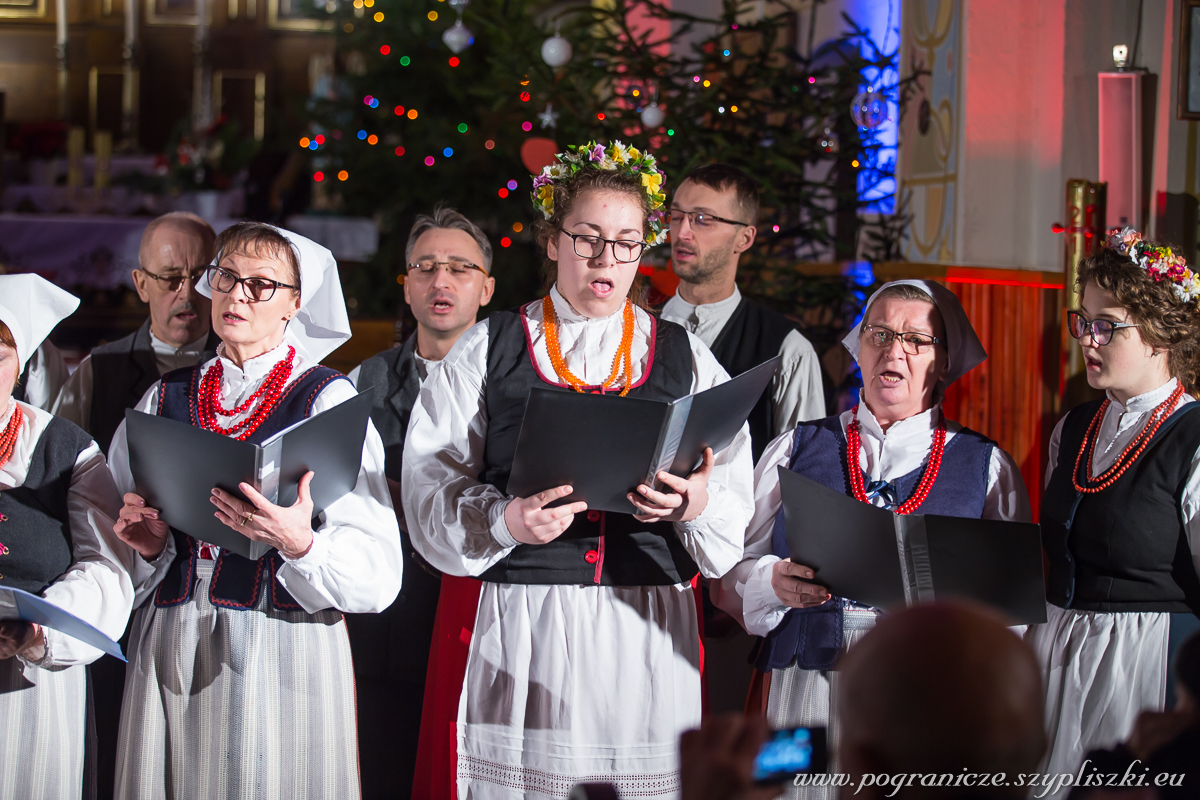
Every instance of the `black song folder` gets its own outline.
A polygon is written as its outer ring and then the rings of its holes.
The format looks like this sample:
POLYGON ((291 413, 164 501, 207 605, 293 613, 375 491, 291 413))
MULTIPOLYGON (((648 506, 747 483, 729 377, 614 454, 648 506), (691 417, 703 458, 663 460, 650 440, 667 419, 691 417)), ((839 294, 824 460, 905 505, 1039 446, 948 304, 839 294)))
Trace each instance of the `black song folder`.
POLYGON ((814 569, 816 583, 826 587, 831 594, 885 610, 948 598, 964 598, 992 607, 1020 625, 1046 622, 1046 608, 1040 528, 1036 524, 923 514, 900 515, 841 494, 781 466, 778 470, 791 560, 814 569))
POLYGON ((779 366, 781 358, 777 356, 722 384, 671 402, 539 388, 530 390, 506 492, 514 497, 525 497, 563 485, 572 485, 574 492, 551 505, 584 500, 590 509, 626 513, 637 511, 625 496, 641 483, 662 490, 655 476, 662 470, 683 478, 700 466, 704 449, 711 446, 715 454, 726 448, 738 433, 779 366))
POLYGON ((267 544, 249 539, 223 524, 214 515, 216 508, 210 501, 211 491, 216 486, 245 501, 237 487, 240 482, 248 483, 276 505, 289 506, 296 502, 300 477, 310 470, 315 473, 310 485, 314 518, 339 498, 352 491, 357 482, 372 397, 369 391, 293 425, 257 445, 231 438, 172 419, 128 410, 126 420, 131 470, 137 490, 149 507, 159 509, 162 520, 192 537, 255 560, 272 550, 267 544))

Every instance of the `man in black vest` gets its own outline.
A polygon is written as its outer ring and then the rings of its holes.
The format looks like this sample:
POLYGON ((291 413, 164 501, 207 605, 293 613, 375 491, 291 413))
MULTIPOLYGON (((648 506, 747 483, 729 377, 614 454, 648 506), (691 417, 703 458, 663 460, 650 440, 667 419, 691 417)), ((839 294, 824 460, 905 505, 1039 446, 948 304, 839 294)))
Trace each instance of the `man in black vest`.
POLYGON ((410 233, 405 254, 407 276, 404 282, 404 296, 417 322, 416 332, 401 346, 372 357, 350 373, 359 390, 376 392, 371 417, 385 444, 385 471, 399 518, 405 556, 403 588, 393 606, 380 614, 347 616, 355 669, 359 735, 360 771, 364 800, 378 800, 411 797, 426 673, 439 591, 438 575, 414 553, 404 520, 399 491, 403 448, 409 416, 421 386, 430 369, 447 354, 461 335, 475 323, 480 307, 490 302, 495 280, 490 276, 492 249, 483 231, 453 209, 439 208, 431 216, 419 215, 410 233))
POLYGON ((760 304, 742 297, 735 282, 739 257, 754 244, 759 201, 757 184, 739 168, 724 164, 712 164, 695 169, 678 187, 671 202, 670 221, 673 270, 681 280, 676 294, 664 305, 662 317, 682 325, 705 343, 732 377, 776 355, 783 355, 781 368, 749 418, 753 454, 756 462, 773 437, 795 428, 799 422, 826 416, 820 363, 814 348, 790 320, 760 304))
POLYGON ((93 349, 64 386, 53 411, 88 431, 106 453, 127 408, 133 407, 160 376, 174 369, 193 366, 213 357, 219 340, 211 333, 210 301, 194 288, 212 260, 215 232, 207 222, 192 213, 173 212, 152 220, 143 232, 139 253, 139 267, 131 273, 140 299, 149 305, 150 317, 135 333, 93 349))

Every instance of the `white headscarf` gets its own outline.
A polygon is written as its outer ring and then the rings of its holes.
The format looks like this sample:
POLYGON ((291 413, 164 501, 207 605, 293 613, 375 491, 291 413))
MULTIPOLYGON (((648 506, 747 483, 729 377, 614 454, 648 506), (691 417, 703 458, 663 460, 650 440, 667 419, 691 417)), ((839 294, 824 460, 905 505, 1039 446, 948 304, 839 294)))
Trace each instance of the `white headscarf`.
POLYGON ((891 286, 906 285, 916 287, 930 296, 942 317, 946 334, 946 346, 948 354, 948 366, 943 385, 947 387, 985 360, 987 355, 957 297, 948 289, 933 281, 915 280, 901 280, 886 283, 870 297, 864 309, 863 318, 843 340, 843 344, 857 361, 860 353, 859 333, 871 306, 880 293, 891 286))
POLYGON ((0 320, 8 327, 14 338, 21 372, 31 356, 55 327, 64 319, 72 314, 80 304, 79 299, 36 274, 0 275, 0 320))
MULTIPOLYGON (((287 230, 274 228, 292 244, 300 263, 301 306, 297 314, 287 325, 284 340, 294 346, 302 357, 311 362, 319 362, 352 337, 335 258, 328 249, 305 237, 287 230)), ((212 297, 212 289, 207 278, 197 285, 197 290, 206 297, 212 297)))

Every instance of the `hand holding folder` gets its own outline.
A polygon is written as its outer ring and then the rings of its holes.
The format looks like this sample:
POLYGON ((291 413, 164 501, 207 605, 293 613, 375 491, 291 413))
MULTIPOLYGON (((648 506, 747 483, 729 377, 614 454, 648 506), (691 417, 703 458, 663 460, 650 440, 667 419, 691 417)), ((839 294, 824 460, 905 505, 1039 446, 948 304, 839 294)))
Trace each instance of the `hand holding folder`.
POLYGON ((589 509, 628 513, 638 513, 626 496, 640 484, 662 492, 662 483, 655 478, 661 470, 682 478, 689 475, 699 466, 706 447, 718 454, 732 442, 778 368, 781 359, 777 356, 725 383, 671 402, 536 388, 529 393, 506 493, 522 499, 561 486, 570 486, 574 491, 553 501, 558 504, 584 501, 589 509))
POLYGON ((971 600, 995 608, 1019 624, 1046 622, 1046 613, 1040 529, 1036 524, 921 514, 899 515, 832 490, 781 466, 778 470, 785 517, 787 540, 792 560, 815 570, 813 581, 826 587, 831 594, 885 610, 954 597, 971 600))
POLYGON ((38 596, 16 588, 0 588, 0 621, 17 620, 52 629, 90 645, 121 660, 126 661, 118 644, 95 627, 38 596))

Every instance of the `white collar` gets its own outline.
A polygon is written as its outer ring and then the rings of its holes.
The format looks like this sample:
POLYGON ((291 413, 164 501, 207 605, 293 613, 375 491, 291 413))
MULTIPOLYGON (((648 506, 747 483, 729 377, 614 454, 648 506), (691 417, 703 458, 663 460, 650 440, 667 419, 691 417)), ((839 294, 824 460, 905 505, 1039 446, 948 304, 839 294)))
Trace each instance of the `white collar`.
POLYGON ((706 316, 715 316, 734 309, 742 298, 740 291, 735 284, 733 292, 729 297, 711 303, 693 304, 685 300, 677 291, 671 300, 688 313, 704 314, 706 316))
POLYGON ((151 331, 150 334, 152 349, 156 353, 176 355, 185 354, 198 354, 203 352, 206 343, 209 335, 209 331, 205 331, 198 339, 183 346, 178 348, 160 339, 151 331))
POLYGON ((286 340, 274 349, 244 362, 243 366, 239 367, 226 357, 224 343, 218 349, 218 356, 223 368, 223 377, 228 380, 255 381, 259 380, 266 376, 274 366, 286 358, 289 351, 290 344, 286 340))
POLYGON ((1176 388, 1178 382, 1176 378, 1171 378, 1168 382, 1157 388, 1129 399, 1127 403, 1123 404, 1114 397, 1111 392, 1105 392, 1112 404, 1120 413, 1131 412, 1137 414, 1148 412, 1165 401, 1176 388))
POLYGON ((941 412, 941 403, 936 404, 928 410, 896 422, 885 432, 878 421, 865 402, 860 402, 858 406, 858 419, 861 430, 869 434, 874 438, 882 440, 886 438, 893 442, 919 436, 925 436, 935 428, 941 412))
POLYGON ((569 324, 603 323, 622 313, 624 309, 624 304, 618 307, 616 311, 606 317, 590 318, 578 313, 569 302, 559 291, 556 283, 551 288, 549 295, 552 299, 555 312, 559 322, 569 324))

